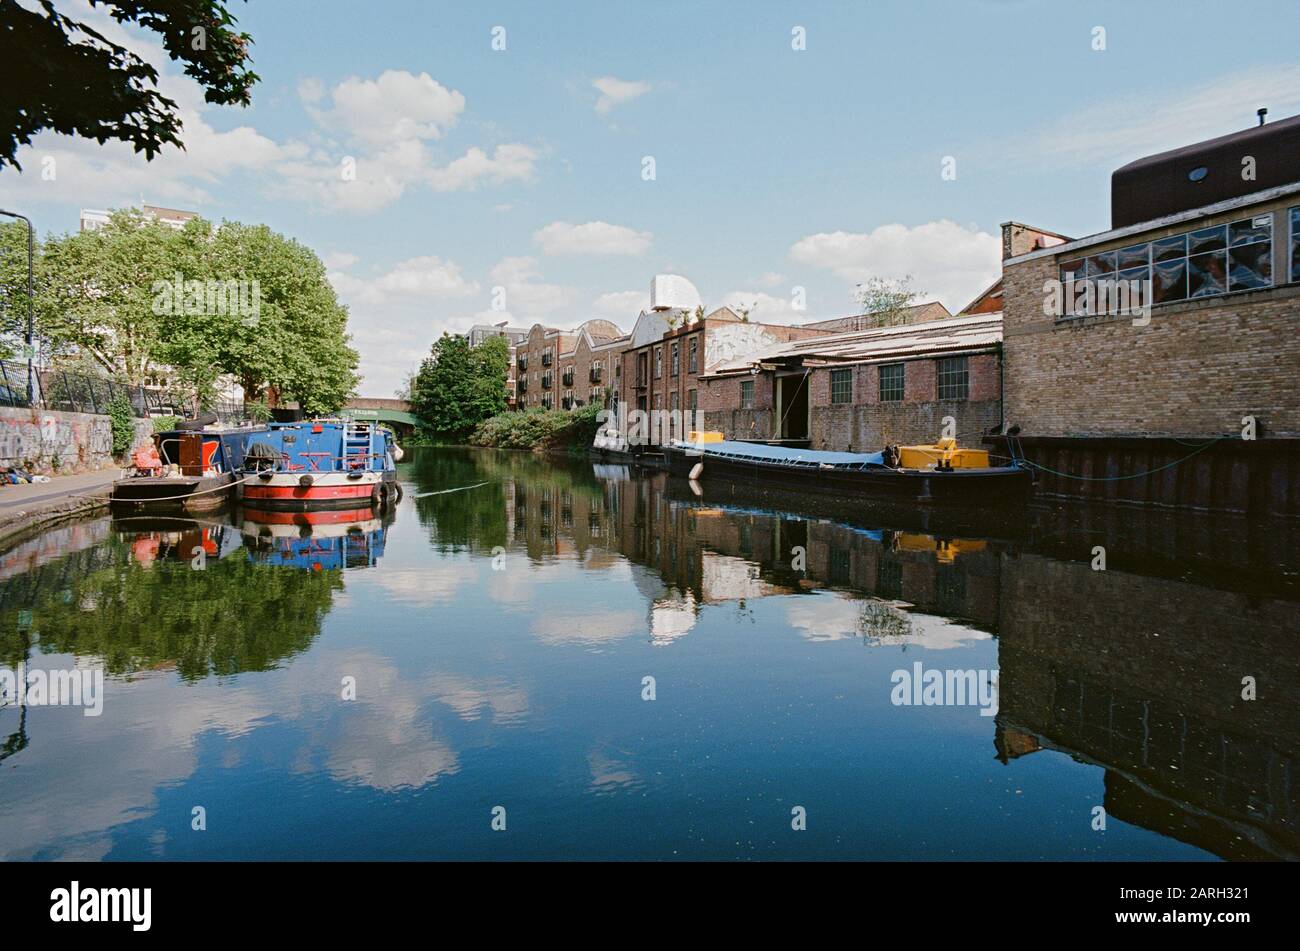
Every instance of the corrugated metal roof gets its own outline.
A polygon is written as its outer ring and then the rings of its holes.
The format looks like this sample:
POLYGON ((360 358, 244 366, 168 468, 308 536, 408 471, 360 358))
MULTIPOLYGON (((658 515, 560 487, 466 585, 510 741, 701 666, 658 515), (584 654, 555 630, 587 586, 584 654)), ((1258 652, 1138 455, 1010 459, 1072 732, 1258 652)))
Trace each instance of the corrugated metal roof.
POLYGON ((992 313, 953 318, 917 324, 825 335, 775 345, 714 367, 707 375, 724 375, 729 373, 746 372, 759 363, 807 359, 841 363, 871 362, 929 353, 957 353, 991 348, 1002 342, 1002 314, 992 313))

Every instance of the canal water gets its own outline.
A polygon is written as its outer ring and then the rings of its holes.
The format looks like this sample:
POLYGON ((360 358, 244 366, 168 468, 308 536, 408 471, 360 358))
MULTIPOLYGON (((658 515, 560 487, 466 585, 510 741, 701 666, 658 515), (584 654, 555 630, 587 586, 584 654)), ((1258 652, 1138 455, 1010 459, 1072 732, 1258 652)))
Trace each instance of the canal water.
POLYGON ((671 479, 662 474, 493 451, 421 449, 401 467, 406 496, 394 510, 305 519, 234 510, 197 520, 102 517, 53 529, 0 556, 0 669, 105 672, 100 710, 7 700, 0 708, 0 855, 5 859, 1297 859, 1300 674, 1295 526, 1241 525, 1183 516, 1036 506, 1026 513, 915 511, 671 479))

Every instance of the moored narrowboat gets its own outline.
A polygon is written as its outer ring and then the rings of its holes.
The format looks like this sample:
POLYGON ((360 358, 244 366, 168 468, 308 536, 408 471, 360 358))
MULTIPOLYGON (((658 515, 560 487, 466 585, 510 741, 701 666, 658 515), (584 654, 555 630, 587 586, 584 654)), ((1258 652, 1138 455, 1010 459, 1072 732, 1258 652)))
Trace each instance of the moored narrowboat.
POLYGON ((395 469, 402 453, 389 430, 366 421, 329 420, 269 423, 266 431, 251 438, 244 457, 243 480, 239 490, 245 506, 300 510, 323 508, 356 508, 360 505, 381 506, 394 503, 402 496, 395 469))
POLYGON ((694 438, 664 446, 671 473, 698 480, 722 478, 745 482, 767 482, 801 490, 810 489, 840 493, 847 498, 858 496, 921 503, 1003 504, 1027 502, 1033 486, 1030 470, 1019 465, 991 466, 986 450, 958 449, 954 441, 946 438, 931 446, 890 447, 879 453, 830 452, 721 439, 718 434, 692 434, 694 438))
POLYGON ((243 509, 242 532, 245 546, 257 563, 315 571, 373 567, 383 555, 387 522, 367 501, 358 508, 298 511, 247 507, 243 509))
POLYGON ((154 435, 153 443, 136 448, 124 477, 115 482, 110 494, 110 503, 116 510, 181 511, 206 511, 225 505, 232 497, 239 482, 245 448, 252 435, 265 431, 259 427, 220 429, 203 428, 203 419, 191 422, 192 428, 167 430, 154 435))

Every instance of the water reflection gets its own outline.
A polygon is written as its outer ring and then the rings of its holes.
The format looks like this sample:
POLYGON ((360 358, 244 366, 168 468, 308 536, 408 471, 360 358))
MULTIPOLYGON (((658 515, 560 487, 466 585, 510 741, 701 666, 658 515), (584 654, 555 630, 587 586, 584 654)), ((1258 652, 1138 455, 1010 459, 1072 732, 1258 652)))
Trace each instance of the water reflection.
MULTIPOLYGON (((704 605, 732 604, 740 614, 757 599, 830 590, 834 597, 784 598, 788 627, 809 640, 859 639, 868 646, 892 645, 942 651, 997 637, 1002 700, 991 743, 1003 763, 1049 748, 1104 769, 1107 814, 1230 858, 1299 858, 1297 749, 1300 744, 1300 652, 1296 648, 1296 533, 1293 527, 1115 510, 1039 511, 1021 524, 980 524, 981 513, 874 509, 731 486, 691 490, 661 474, 634 476, 622 467, 562 467, 525 456, 471 456, 436 461, 441 467, 465 466, 453 479, 490 478, 499 489, 477 496, 477 512, 495 514, 491 543, 525 551, 534 561, 569 557, 602 569, 613 552, 654 570, 659 585, 642 579, 649 642, 662 647, 691 633, 704 605), (1243 700, 1243 677, 1254 677, 1261 700, 1243 700), (1093 570, 1095 545, 1107 549, 1107 571, 1093 570), (987 537, 969 538, 944 534, 976 527, 987 537), (933 531, 865 527, 883 522, 933 531), (791 513, 819 507, 817 517, 791 513)), ((598 641, 633 623, 621 615, 560 617, 543 628, 542 637, 598 641)), ((436 539, 448 536, 444 503, 418 509, 436 539)), ((451 521, 461 544, 476 548, 462 509, 451 521)))
POLYGON ((58 528, 0 556, 0 663, 102 664, 116 680, 98 724, 64 709, 0 710, 5 762, 0 778, 0 853, 6 857, 806 857, 1300 857, 1296 810, 1300 653, 1295 650, 1296 530, 1101 510, 1041 510, 1013 525, 982 513, 903 510, 710 484, 699 490, 661 475, 511 453, 426 449, 402 466, 408 492, 398 513, 219 513, 201 520, 96 520, 58 528), (999 712, 890 706, 889 672, 923 658, 928 667, 1000 668, 999 712), (482 836, 485 796, 520 810, 508 843, 482 836), (206 798, 225 819, 204 837, 188 834, 189 806, 206 798), (794 800, 819 819, 804 836, 781 835, 794 800), (1113 825, 1104 837, 1090 830, 1091 806, 1104 805, 1113 825), (656 703, 640 699, 644 674, 659 680, 656 703), (1242 677, 1255 677, 1259 700, 1242 700, 1242 677), (1106 548, 1107 571, 1092 570, 1095 546, 1106 548), (356 685, 356 700, 339 700, 345 677, 356 685))

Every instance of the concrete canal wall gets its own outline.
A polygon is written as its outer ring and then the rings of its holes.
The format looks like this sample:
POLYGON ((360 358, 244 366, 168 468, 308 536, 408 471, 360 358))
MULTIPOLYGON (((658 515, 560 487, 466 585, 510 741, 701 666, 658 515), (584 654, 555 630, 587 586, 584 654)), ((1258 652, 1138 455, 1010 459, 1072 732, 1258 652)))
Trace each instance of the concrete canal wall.
MULTIPOLYGON (((0 466, 22 468, 34 473, 51 474, 94 470, 115 464, 112 455, 112 428, 109 416, 23 408, 0 407, 0 466)), ((136 419, 136 445, 152 435, 152 422, 147 419, 136 419)))

